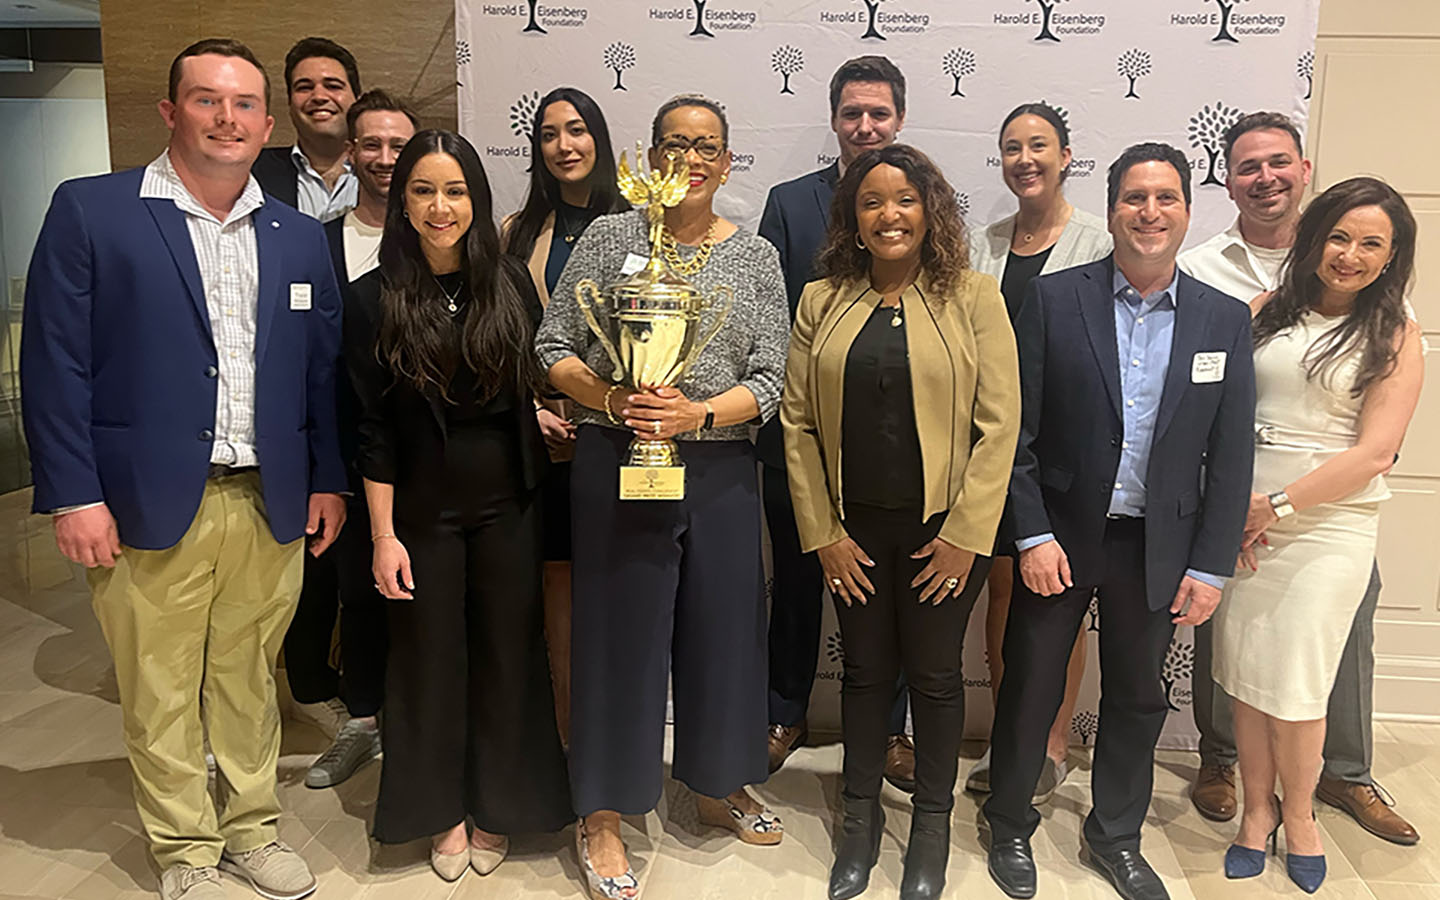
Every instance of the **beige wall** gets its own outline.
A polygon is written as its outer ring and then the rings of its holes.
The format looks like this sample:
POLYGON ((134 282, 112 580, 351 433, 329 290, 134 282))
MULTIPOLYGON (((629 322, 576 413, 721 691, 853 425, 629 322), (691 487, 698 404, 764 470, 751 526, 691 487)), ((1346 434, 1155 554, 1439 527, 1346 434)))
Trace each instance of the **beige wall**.
POLYGON ((330 37, 348 48, 357 58, 363 87, 383 87, 414 99, 425 126, 455 128, 456 116, 454 64, 454 0, 352 0, 321 6, 264 0, 101 0, 101 17, 112 165, 118 169, 147 163, 165 143, 166 132, 154 105, 164 95, 169 63, 179 50, 201 37, 232 37, 247 43, 265 64, 272 81, 271 107, 277 121, 272 144, 290 144, 294 134, 286 112, 283 79, 284 54, 297 39, 314 34, 330 37))
POLYGON ((1376 626, 1376 715, 1395 718, 1440 718, 1440 518, 1440 295, 1440 167, 1434 163, 1434 148, 1440 144, 1440 114, 1432 90, 1440 80, 1440 4, 1431 0, 1323 0, 1317 54, 1309 148, 1316 165, 1315 187, 1320 190, 1357 173, 1383 176, 1406 196, 1420 227, 1418 281, 1412 298, 1431 348, 1427 356, 1427 384, 1396 470, 1389 481, 1395 497, 1383 507, 1379 556, 1384 584, 1376 626))

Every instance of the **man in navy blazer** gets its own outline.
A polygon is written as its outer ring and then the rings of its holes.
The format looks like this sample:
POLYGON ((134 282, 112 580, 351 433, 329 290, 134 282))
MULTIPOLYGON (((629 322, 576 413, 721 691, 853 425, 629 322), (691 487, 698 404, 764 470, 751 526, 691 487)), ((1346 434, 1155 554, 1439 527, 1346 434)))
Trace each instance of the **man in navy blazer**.
MULTIPOLYGON (((829 89, 831 123, 841 154, 833 164, 771 188, 757 232, 778 249, 792 318, 805 284, 815 279, 814 260, 826 237, 833 195, 844 168, 863 152, 893 144, 904 123, 906 107, 905 78, 898 68, 884 56, 864 56, 846 61, 832 76, 829 89)), ((790 499, 782 432, 778 417, 760 428, 756 453, 764 464, 764 503, 771 540, 774 588, 769 635, 769 750, 772 773, 807 738, 806 715, 816 669, 821 625, 822 573, 815 555, 802 553, 790 499)), ((914 750, 904 733, 906 691, 898 691, 892 718, 892 733, 885 774, 897 786, 913 791, 914 750)))
POLYGON ((1022 384, 1022 425, 1003 528, 1019 552, 1020 575, 1005 634, 1006 674, 1001 684, 992 739, 992 794, 983 808, 993 834, 988 869, 1001 888, 1012 897, 1033 897, 1037 879, 1028 839, 1041 819, 1031 803, 1051 722, 1061 702, 1070 648, 1093 595, 1099 598, 1102 694, 1092 773, 1093 808, 1083 825, 1087 859, 1126 899, 1159 900, 1169 895, 1140 852, 1140 828, 1151 798, 1154 748, 1168 714, 1160 673, 1176 624, 1201 624, 1214 612, 1236 560, 1250 496, 1255 392, 1248 306, 1183 274, 1174 262, 1189 223, 1190 167, 1183 153, 1165 144, 1140 144, 1126 150, 1109 170, 1109 228, 1116 244, 1112 257, 1033 280, 1016 321, 1022 384))
POLYGON ((277 840, 276 775, 280 730, 274 678, 276 657, 299 590, 307 534, 317 556, 333 541, 344 521, 346 480, 336 435, 335 379, 340 337, 340 298, 321 225, 265 197, 249 170, 274 121, 267 114, 268 79, 252 52, 234 40, 205 40, 186 48, 172 63, 168 98, 158 105, 171 134, 167 150, 146 168, 66 182, 57 189, 35 249, 27 283, 21 365, 36 512, 52 513, 61 552, 88 568, 95 609, 114 660, 140 817, 161 873, 161 897, 206 900, 223 896, 216 864, 243 876, 264 896, 298 898, 313 891, 316 880, 296 853, 277 840), (225 789, 219 807, 207 791, 206 735, 225 789))

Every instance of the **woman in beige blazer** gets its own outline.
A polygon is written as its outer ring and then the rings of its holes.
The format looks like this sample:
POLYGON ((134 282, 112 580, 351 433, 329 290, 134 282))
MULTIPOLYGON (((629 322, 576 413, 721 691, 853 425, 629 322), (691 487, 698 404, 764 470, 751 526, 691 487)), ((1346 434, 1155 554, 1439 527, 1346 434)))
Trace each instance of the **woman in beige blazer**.
MULTIPOLYGON (((1112 240, 1105 222, 1069 204, 1062 188, 1069 172, 1072 156, 1067 120, 1055 109, 1044 103, 1028 103, 1015 108, 1002 123, 999 140, 1003 180, 1018 201, 1018 211, 971 234, 972 266, 998 280, 1012 321, 1018 312, 1027 287, 1035 277, 1102 259, 1112 251, 1112 240)), ((1050 729, 1046 762, 1036 789, 1034 803, 1045 803, 1068 773, 1067 752, 1071 721, 1085 665, 1084 631, 1080 631, 1071 652, 1064 700, 1050 729)), ((988 602, 985 633, 992 697, 997 697, 1003 672, 1002 641, 1010 604, 1014 574, 1011 550, 999 547, 988 581, 988 602)), ((966 777, 966 789, 978 793, 989 792, 990 753, 988 749, 966 777)))
POLYGON ((964 720, 960 651, 969 614, 986 572, 1007 490, 1019 424, 1018 368, 1014 337, 996 281, 969 268, 962 221, 950 186, 926 155, 903 144, 865 153, 850 166, 837 188, 819 267, 829 278, 807 284, 799 302, 789 350, 782 414, 791 491, 802 547, 817 552, 836 603, 845 652, 842 705, 845 752, 843 833, 830 879, 830 897, 844 899, 865 890, 884 823, 879 798, 894 683, 903 668, 909 684, 916 745, 915 809, 901 890, 905 900, 937 897, 944 885, 954 784, 964 720))
MULTIPOLYGON (((579 237, 598 216, 629 209, 616 185, 616 167, 606 121, 596 102, 581 90, 563 87, 550 91, 538 104, 530 135, 532 165, 529 191, 522 209, 504 219, 501 228, 502 249, 525 262, 543 306, 548 306, 550 296, 579 237)), ((544 584, 545 631, 550 655, 558 727, 563 741, 568 745, 570 700, 570 470, 575 435, 569 400, 557 392, 537 402, 537 415, 553 464, 542 486, 545 567, 544 584)))

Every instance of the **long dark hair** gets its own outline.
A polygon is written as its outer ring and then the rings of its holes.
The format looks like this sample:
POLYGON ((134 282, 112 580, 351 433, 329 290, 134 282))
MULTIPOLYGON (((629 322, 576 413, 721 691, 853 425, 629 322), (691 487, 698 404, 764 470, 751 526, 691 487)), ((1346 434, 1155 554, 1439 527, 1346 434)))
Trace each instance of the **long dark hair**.
POLYGON ((1406 324, 1405 295, 1413 274, 1417 225, 1405 200, 1385 182, 1369 177, 1358 177, 1339 182, 1312 201, 1299 220, 1295 242, 1283 265, 1281 282, 1276 292, 1255 317, 1253 325, 1254 345, 1259 348, 1279 333, 1296 325, 1307 310, 1317 307, 1324 286, 1317 274, 1326 243, 1338 220, 1355 207, 1378 206, 1387 214, 1392 226, 1392 257, 1379 276, 1358 293, 1351 312, 1311 347, 1305 359, 1307 378, 1329 377, 1341 358, 1358 342, 1361 346, 1360 367, 1350 391, 1357 397, 1371 384, 1394 371, 1398 354, 1396 338, 1406 324))
POLYGON ((407 144, 395 163, 379 257, 384 283, 381 295, 383 314, 377 352, 397 378, 422 390, 429 385, 448 397, 448 388, 462 359, 478 376, 476 394, 484 402, 510 385, 536 394, 544 383, 533 349, 534 324, 515 281, 514 268, 503 265, 493 217, 491 191, 479 156, 466 138, 452 132, 432 129, 418 132, 407 144), (473 213, 470 228, 460 239, 461 268, 470 297, 457 347, 455 323, 443 308, 443 293, 421 249, 418 234, 405 215, 405 200, 412 171, 423 157, 436 153, 448 154, 458 162, 465 179, 473 213))
POLYGON ((541 132, 546 110, 555 102, 568 102, 576 109, 593 139, 595 150, 595 163, 589 178, 590 195, 587 208, 602 215, 630 209, 617 187, 615 157, 607 124, 599 105, 587 94, 575 88, 559 87, 546 94, 538 104, 530 132, 531 167, 529 188, 525 203, 511 224, 504 241, 505 253, 527 261, 546 219, 560 204, 560 190, 558 181, 545 164, 541 147, 541 132))
POLYGON ((832 204, 827 239, 816 259, 816 269, 837 287, 846 281, 868 277, 872 258, 867 250, 857 245, 858 223, 855 205, 859 188, 866 175, 877 166, 887 164, 900 169, 919 192, 923 206, 927 228, 921 251, 922 268, 942 297, 958 286, 969 263, 965 226, 953 189, 935 163, 919 149, 903 144, 894 144, 884 148, 867 151, 851 163, 837 186, 832 204))

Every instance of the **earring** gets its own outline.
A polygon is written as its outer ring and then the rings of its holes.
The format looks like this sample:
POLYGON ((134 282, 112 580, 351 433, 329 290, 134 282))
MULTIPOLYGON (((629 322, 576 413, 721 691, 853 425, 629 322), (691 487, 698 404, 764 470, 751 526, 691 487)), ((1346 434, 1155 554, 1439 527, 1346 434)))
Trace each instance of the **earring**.
POLYGON ((720 182, 723 184, 728 181, 728 172, 720 175, 720 182))
POLYGON ((402 209, 402 217, 408 220, 409 216, 408 215, 408 210, 402 209))
POLYGON ((858 232, 857 232, 855 236, 855 243, 858 249, 863 250, 867 249, 863 241, 858 232))

